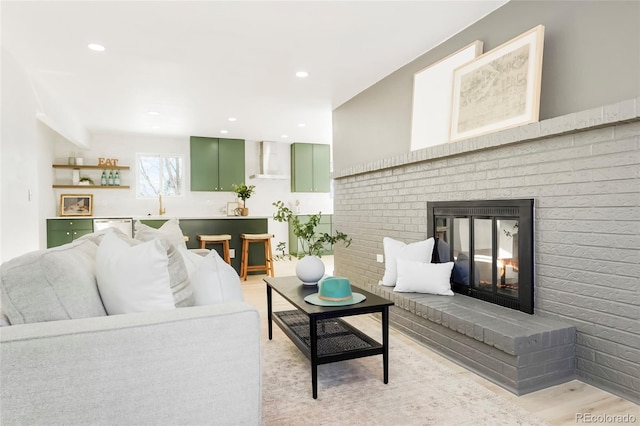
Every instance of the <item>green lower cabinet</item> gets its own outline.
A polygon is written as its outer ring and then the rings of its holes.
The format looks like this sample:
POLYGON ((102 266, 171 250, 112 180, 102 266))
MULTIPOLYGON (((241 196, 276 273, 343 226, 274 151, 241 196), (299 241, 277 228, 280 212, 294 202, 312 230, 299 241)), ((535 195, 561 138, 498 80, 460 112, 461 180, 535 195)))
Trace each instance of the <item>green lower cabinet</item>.
POLYGON ((93 232, 93 219, 47 219, 47 246, 48 248, 60 246, 69 243, 82 236, 93 232))
MULTIPOLYGON (((293 232, 292 225, 289 225, 289 253, 292 255, 297 256, 298 252, 302 252, 303 248, 299 240, 293 232)), ((319 223, 316 229, 318 234, 327 233, 332 235, 332 215, 322 215, 319 223)), ((321 254, 333 254, 333 250, 331 244, 326 244, 321 254)), ((309 219, 309 215, 296 215, 302 223, 306 223, 309 219)))

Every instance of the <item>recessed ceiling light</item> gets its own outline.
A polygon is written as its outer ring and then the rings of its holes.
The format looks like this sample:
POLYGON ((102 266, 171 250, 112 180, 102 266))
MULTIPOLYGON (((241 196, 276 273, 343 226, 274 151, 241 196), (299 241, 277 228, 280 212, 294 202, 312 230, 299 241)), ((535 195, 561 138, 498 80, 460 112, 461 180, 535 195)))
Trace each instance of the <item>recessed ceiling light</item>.
POLYGON ((288 135, 286 134, 282 134, 281 137, 284 138, 288 138, 288 135))
POLYGON ((94 51, 98 51, 99 52, 105 51, 105 47, 102 45, 95 43, 90 43, 92 44, 88 44, 88 48, 94 51))
POLYGON ((305 127, 305 123, 300 123, 299 122, 298 127, 305 127))
POLYGON ((156 111, 148 111, 148 115, 156 116, 160 115, 160 113, 156 111))
POLYGON ((297 71, 295 75, 300 78, 305 78, 309 76, 308 72, 304 71, 297 71))
POLYGON ((228 121, 233 122, 234 122, 238 119, 235 117, 230 117, 229 116, 228 121))
POLYGON ((228 132, 227 130, 221 130, 220 133, 225 134, 229 133, 228 132))
POLYGON ((154 129, 160 129, 160 126, 159 125, 155 125, 151 127, 154 129))

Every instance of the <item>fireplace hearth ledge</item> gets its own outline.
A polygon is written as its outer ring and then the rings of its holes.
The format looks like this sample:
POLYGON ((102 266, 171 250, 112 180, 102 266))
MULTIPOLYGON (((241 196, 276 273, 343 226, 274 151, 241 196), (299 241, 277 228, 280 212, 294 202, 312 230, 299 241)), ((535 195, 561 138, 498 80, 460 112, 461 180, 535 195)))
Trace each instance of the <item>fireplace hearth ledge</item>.
POLYGON ((575 341, 576 329, 574 325, 520 312, 459 294, 452 297, 415 293, 394 293, 393 288, 373 284, 362 286, 367 290, 393 301, 395 305, 390 309, 390 321, 391 325, 460 365, 484 377, 517 395, 521 395, 569 381, 575 379, 575 341))

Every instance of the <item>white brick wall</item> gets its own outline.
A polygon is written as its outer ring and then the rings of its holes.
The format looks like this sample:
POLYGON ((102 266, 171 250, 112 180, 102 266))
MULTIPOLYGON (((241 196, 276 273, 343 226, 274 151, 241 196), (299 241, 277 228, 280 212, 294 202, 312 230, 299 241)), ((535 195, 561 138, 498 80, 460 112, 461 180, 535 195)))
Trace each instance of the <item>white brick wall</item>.
POLYGON ((640 99, 627 102, 561 117, 479 138, 427 149, 336 173, 334 219, 336 228, 350 235, 354 240, 349 248, 335 247, 335 273, 349 277, 354 283, 371 284, 381 280, 385 265, 376 262, 376 254, 383 253, 382 238, 388 236, 408 242, 423 240, 427 236, 426 201, 516 198, 535 198, 535 314, 576 324, 578 330, 576 351, 578 373, 584 380, 638 402, 640 393, 640 123, 638 116, 640 99), (519 143, 522 134, 529 139, 519 143))

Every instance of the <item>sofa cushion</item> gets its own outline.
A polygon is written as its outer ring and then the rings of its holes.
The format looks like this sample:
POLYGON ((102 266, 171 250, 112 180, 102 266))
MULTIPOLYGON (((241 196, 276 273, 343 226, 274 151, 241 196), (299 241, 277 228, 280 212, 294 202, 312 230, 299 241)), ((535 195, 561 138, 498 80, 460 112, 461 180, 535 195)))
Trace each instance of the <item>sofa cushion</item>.
POLYGON ((190 278, 196 305, 198 306, 228 302, 239 302, 244 300, 239 277, 234 268, 225 262, 218 254, 215 250, 211 250, 209 254, 198 262, 190 278))
POLYGON ((108 315, 175 309, 173 297, 170 286, 170 277, 168 269, 168 260, 166 248, 158 238, 144 243, 131 245, 122 240, 112 233, 106 233, 103 238, 97 250, 96 259, 96 274, 98 287, 108 315))
POLYGON ((54 248, 28 253, 2 264, 0 274, 0 283, 2 309, 12 325, 19 324, 92 317, 106 315, 97 287, 95 276, 95 258, 97 247, 95 243, 89 240, 80 240, 54 248))
POLYGON ((0 327, 5 327, 11 325, 8 316, 3 312, 5 311, 0 311, 0 327))

